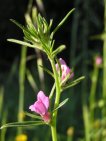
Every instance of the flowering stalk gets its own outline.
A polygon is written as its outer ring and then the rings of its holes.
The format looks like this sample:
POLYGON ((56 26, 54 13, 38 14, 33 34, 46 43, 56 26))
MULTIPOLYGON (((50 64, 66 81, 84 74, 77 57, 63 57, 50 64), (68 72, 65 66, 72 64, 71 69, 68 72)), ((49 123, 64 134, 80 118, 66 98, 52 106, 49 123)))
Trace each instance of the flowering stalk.
MULTIPOLYGON (((105 108, 106 101, 106 40, 104 37, 103 50, 103 94, 104 104, 105 102, 102 113, 103 117, 105 117, 106 115, 106 106, 105 108)), ((105 5, 104 12, 104 34, 106 31, 106 0, 104 0, 104 7, 105 5)))
MULTIPOLYGON (((18 122, 22 122, 23 121, 24 113, 24 88, 25 74, 26 64, 26 60, 27 48, 23 46, 22 50, 21 51, 21 60, 20 64, 19 77, 19 100, 18 115, 18 122)), ((21 134, 22 132, 22 128, 18 128, 18 134, 21 134)))
MULTIPOLYGON (((54 73, 55 80, 56 90, 56 96, 55 101, 54 108, 58 107, 60 99, 60 95, 61 89, 59 82, 59 78, 57 72, 55 64, 54 59, 50 59, 52 68, 54 73)), ((57 112, 57 109, 53 114, 53 119, 51 129, 52 133, 52 137, 53 141, 57 141, 57 137, 56 126, 57 112)))
MULTIPOLYGON (((2 130, 2 128, 11 127, 16 127, 20 126, 21 127, 42 125, 45 124, 51 126, 52 138, 53 141, 57 141, 57 135, 56 124, 58 109, 64 105, 68 100, 68 98, 67 98, 63 101, 60 104, 60 96, 62 91, 70 87, 74 86, 81 81, 85 77, 81 77, 71 82, 67 81, 72 78, 73 78, 74 73, 72 71, 67 65, 63 59, 61 58, 58 60, 56 56, 62 51, 66 48, 65 47, 64 45, 59 46, 57 49, 53 50, 54 45, 55 41, 53 38, 53 37, 55 33, 62 25, 66 20, 72 12, 75 9, 72 9, 63 19, 57 26, 51 34, 51 31, 50 31, 53 21, 51 20, 49 25, 46 21, 40 14, 38 14, 36 20, 36 24, 32 24, 34 23, 32 21, 28 22, 27 20, 27 27, 25 27, 22 25, 13 20, 11 21, 13 22, 23 30, 24 36, 24 41, 22 41, 14 39, 8 39, 8 41, 14 42, 19 44, 43 51, 47 56, 51 64, 52 68, 52 72, 46 68, 40 66, 53 77, 55 81, 49 97, 45 95, 43 91, 39 91, 38 95, 37 96, 37 101, 29 107, 30 110, 38 114, 38 115, 39 116, 28 113, 27 115, 36 119, 38 120, 36 121, 28 121, 22 122, 22 119, 20 120, 21 122, 9 123, 1 127, 2 130), (53 94, 55 89, 56 89, 56 92, 54 106, 52 110, 48 109, 50 108, 50 103, 52 99, 53 94), (58 63, 56 64, 55 65, 55 60, 58 63)), ((23 71, 20 71, 20 76, 22 76, 22 78, 20 78, 20 84, 23 84, 25 75, 23 75, 23 71)), ((21 86, 21 91, 24 92, 23 86, 22 88, 21 86)), ((21 103, 22 107, 21 111, 22 110, 23 112, 23 103, 21 103)), ((25 70, 25 66, 24 65, 24 68, 25 70)), ((23 101, 23 96, 22 99, 23 101)), ((24 64, 25 65, 25 61, 24 64)))
MULTIPOLYGON (((60 58, 58 63, 55 65, 55 63, 54 58, 51 58, 50 60, 54 75, 56 88, 56 96, 54 105, 54 109, 58 107, 59 106, 61 91, 61 86, 62 88, 60 81, 64 82, 64 81, 67 77, 68 75, 68 79, 73 77, 74 74, 72 73, 71 75, 70 72, 72 72, 70 68, 66 65, 65 61, 61 58, 60 58)), ((52 116, 53 116, 52 119, 52 123, 51 128, 53 141, 57 141, 57 138, 56 125, 57 114, 58 110, 55 110, 55 111, 52 116)))
POLYGON ((102 62, 102 58, 99 56, 98 55, 95 59, 94 66, 93 74, 92 75, 92 79, 91 77, 92 81, 92 82, 90 94, 90 112, 91 124, 91 126, 94 121, 94 112, 95 98, 96 90, 97 86, 97 82, 99 71, 100 66, 102 62))

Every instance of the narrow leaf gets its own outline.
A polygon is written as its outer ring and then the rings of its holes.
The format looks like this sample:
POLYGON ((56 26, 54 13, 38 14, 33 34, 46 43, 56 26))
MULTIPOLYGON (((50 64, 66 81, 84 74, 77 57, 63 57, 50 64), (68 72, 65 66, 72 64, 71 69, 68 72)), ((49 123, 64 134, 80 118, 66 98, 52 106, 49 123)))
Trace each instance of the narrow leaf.
POLYGON ((64 90, 68 88, 72 87, 76 85, 84 79, 86 78, 83 76, 81 77, 80 77, 77 79, 69 83, 64 86, 63 85, 63 90, 64 90))
POLYGON ((42 121, 25 121, 23 122, 15 122, 6 124, 0 127, 0 129, 11 127, 23 127, 34 126, 46 124, 42 121))
POLYGON ((49 97, 49 99, 52 99, 53 93, 54 95, 55 87, 56 87, 55 84, 56 83, 54 83, 51 90, 49 97))
POLYGON ((54 57, 65 49, 67 47, 64 45, 59 46, 56 50, 54 50, 52 54, 54 57))
POLYGON ((51 19, 49 25, 48 30, 50 31, 51 28, 53 23, 53 19, 51 19))
POLYGON ((46 68, 40 65, 39 65, 42 69, 54 78, 54 76, 52 72, 46 68))
POLYGON ((12 19, 9 20, 11 21, 15 24, 20 28, 23 30, 25 29, 25 27, 16 21, 12 19))
POLYGON ((40 46, 39 48, 38 45, 33 45, 29 43, 22 41, 14 39, 7 39, 7 41, 15 43, 26 46, 33 48, 36 48, 41 50, 40 46))
POLYGON ((29 117, 42 120, 42 118, 41 117, 34 114, 33 114, 26 112, 25 111, 25 115, 29 116, 29 117))
POLYGON ((26 71, 27 78, 30 84, 34 91, 35 93, 36 91, 37 90, 38 90, 37 84, 36 83, 34 79, 34 78, 29 70, 26 71))
POLYGON ((68 102, 69 98, 66 98, 65 100, 60 103, 58 107, 53 110, 53 112, 57 110, 61 107, 68 102))
POLYGON ((58 25, 55 29, 54 28, 53 35, 54 35, 56 31, 60 28, 70 15, 75 9, 74 7, 72 10, 68 12, 68 13, 58 25))

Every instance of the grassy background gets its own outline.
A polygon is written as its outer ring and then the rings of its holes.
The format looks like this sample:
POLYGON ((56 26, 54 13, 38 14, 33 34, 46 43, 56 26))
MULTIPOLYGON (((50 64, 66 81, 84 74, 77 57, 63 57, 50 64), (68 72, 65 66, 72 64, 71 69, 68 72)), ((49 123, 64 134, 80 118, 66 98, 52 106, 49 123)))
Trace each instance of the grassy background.
MULTIPOLYGON (((86 76, 85 80, 73 88, 65 91, 60 100, 70 97, 70 101, 64 107, 59 110, 58 126, 59 140, 67 141, 71 141, 73 135, 73 140, 78 141, 82 140, 91 141, 86 136, 86 123, 90 113, 89 108, 89 100, 92 83, 92 77, 94 69, 94 59, 97 54, 102 56, 103 48, 102 49, 103 43, 101 40, 91 40, 91 36, 102 33, 104 29, 104 0, 76 0, 72 1, 56 0, 44 0, 43 2, 44 10, 40 9, 37 2, 33 1, 33 5, 36 5, 41 13, 43 13, 47 20, 49 21, 50 17, 54 19, 54 27, 58 24, 68 11, 74 7, 76 8, 75 12, 73 13, 64 25, 57 33, 55 37, 56 41, 56 47, 62 43, 67 45, 67 49, 57 57, 63 58, 69 66, 74 68, 75 78, 82 75, 86 76), (84 120, 83 109, 84 104, 86 108, 85 114, 87 112, 88 116, 84 120)), ((48 95, 52 85, 52 79, 44 72, 44 80, 41 79, 39 70, 37 68, 39 57, 45 66, 51 67, 49 63, 46 56, 40 52, 41 57, 32 49, 27 49, 26 57, 24 56, 25 59, 27 59, 25 72, 23 68, 24 67, 20 67, 20 63, 22 60, 21 54, 22 48, 17 45, 9 43, 5 40, 8 38, 13 38, 22 39, 22 34, 20 30, 13 24, 8 20, 11 18, 15 19, 23 24, 25 23, 24 16, 27 9, 28 1, 24 0, 22 1, 18 1, 15 3, 11 0, 7 1, 1 1, 0 10, 0 20, 1 18, 0 28, 2 35, 1 34, 0 57, 0 126, 4 123, 16 121, 19 119, 18 114, 18 108, 20 88, 19 78, 22 78, 23 83, 25 87, 24 96, 24 110, 27 111, 29 106, 34 100, 39 89, 43 89, 48 95), (34 82, 31 79, 30 83, 28 77, 29 79, 32 75, 34 82), (19 73, 21 68, 24 74, 19 73), (31 75, 26 71, 28 70, 30 71, 31 75), (29 60, 29 56, 30 57, 34 58, 29 60), (21 75, 23 77, 18 77, 21 75)), ((40 140, 48 141, 51 139, 50 130, 46 127, 35 127, 37 128, 22 129, 22 133, 27 134, 29 141, 42 141, 40 140)), ((17 133, 17 129, 10 128, 0 131, 0 133, 2 140, 0 141, 8 141, 15 140, 17 133)), ((95 103, 102 99, 102 75, 103 77, 102 66, 99 70, 99 75, 97 81, 96 89, 95 93, 96 93, 95 103)), ((95 112, 95 122, 102 119, 101 112, 101 108, 96 107, 95 112)), ((94 127, 90 132, 92 131, 96 132, 94 127)), ((24 120, 29 118, 28 117, 24 117, 24 120)), ((99 124, 97 124, 97 129, 99 128, 99 124)), ((97 136, 101 137, 101 133, 97 136)))

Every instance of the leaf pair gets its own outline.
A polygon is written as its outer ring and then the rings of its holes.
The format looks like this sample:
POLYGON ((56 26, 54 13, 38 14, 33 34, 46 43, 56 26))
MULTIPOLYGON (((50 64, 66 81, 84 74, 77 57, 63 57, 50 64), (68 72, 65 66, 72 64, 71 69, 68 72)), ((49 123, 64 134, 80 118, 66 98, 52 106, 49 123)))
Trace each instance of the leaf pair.
POLYGON ((84 79, 85 79, 85 76, 82 76, 73 81, 66 84, 62 87, 62 91, 67 89, 76 85, 84 79))
POLYGON ((11 127, 28 127, 33 126, 44 125, 45 124, 44 120, 43 122, 41 117, 34 114, 32 114, 25 112, 26 115, 32 118, 37 119, 36 121, 29 121, 17 122, 9 123, 4 125, 0 127, 0 129, 11 127))
POLYGON ((1 127, 0 129, 11 127, 28 127, 35 126, 42 125, 46 124, 42 121, 26 121, 22 122, 15 122, 6 124, 2 126, 1 127))

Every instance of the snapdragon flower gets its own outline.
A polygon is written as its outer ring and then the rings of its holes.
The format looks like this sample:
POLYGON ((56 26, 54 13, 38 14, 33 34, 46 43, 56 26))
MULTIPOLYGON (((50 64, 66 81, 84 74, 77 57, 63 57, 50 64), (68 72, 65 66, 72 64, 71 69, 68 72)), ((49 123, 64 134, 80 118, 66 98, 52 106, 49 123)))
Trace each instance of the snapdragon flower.
MULTIPOLYGON (((60 57, 59 62, 61 67, 62 75, 61 73, 61 78, 62 82, 67 76, 67 75, 71 75, 69 77, 70 79, 73 78, 74 74, 71 69, 67 66, 66 62, 61 58, 60 57)), ((60 69, 58 63, 56 65, 56 69, 58 72, 59 73, 60 73, 60 69)))
POLYGON ((45 96, 44 92, 43 91, 39 91, 39 93, 37 95, 37 100, 34 104, 29 107, 30 110, 37 113, 37 114, 41 115, 41 116, 44 121, 49 123, 50 121, 50 113, 48 111, 50 104, 49 97, 45 96))

